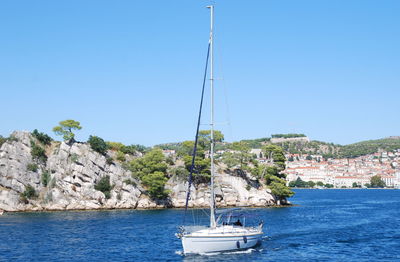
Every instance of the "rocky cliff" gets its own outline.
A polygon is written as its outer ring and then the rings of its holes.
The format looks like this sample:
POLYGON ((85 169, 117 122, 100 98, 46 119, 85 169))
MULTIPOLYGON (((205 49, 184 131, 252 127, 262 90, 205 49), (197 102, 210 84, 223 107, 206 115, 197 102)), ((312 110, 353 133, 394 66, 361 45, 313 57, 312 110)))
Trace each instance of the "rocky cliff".
MULTIPOLYGON (((76 142, 70 145, 64 142, 54 142, 46 148, 47 161, 37 164, 37 168, 28 168, 34 163, 31 152, 32 148, 32 142, 36 139, 28 132, 13 132, 10 138, 0 147, 0 210, 14 211, 67 210, 89 209, 142 208, 184 207, 187 186, 187 182, 172 176, 167 183, 166 188, 170 190, 169 200, 157 201, 151 199, 139 181, 132 178, 131 172, 123 168, 118 161, 107 161, 106 157, 92 150, 88 144, 76 142), (104 176, 109 176, 112 187, 109 198, 103 193, 94 189, 97 182, 104 176), (28 199, 21 196, 30 187, 35 188, 36 196, 28 199), (48 176, 48 183, 43 183, 43 175, 45 171, 48 176)), ((257 185, 247 177, 231 175, 220 170, 216 178, 216 200, 218 206, 266 206, 275 204, 275 200, 268 190, 261 185, 257 185)), ((192 187, 191 193, 190 207, 203 207, 208 206, 210 194, 207 185, 202 184, 192 187)))

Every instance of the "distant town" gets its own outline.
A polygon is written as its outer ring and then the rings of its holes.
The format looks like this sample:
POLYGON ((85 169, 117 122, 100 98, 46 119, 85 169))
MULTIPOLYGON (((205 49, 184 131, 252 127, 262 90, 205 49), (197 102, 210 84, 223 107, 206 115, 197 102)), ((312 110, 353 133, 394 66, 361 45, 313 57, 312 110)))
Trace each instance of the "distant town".
MULTIPOLYGON (((286 160, 286 167, 283 171, 286 175, 287 186, 293 186, 294 181, 299 181, 306 182, 304 187, 325 188, 362 188, 371 187, 371 178, 377 176, 385 183, 384 187, 391 188, 400 188, 400 137, 392 137, 376 140, 365 141, 345 146, 336 145, 317 141, 312 141, 306 136, 302 134, 279 134, 267 139, 245 140, 247 144, 252 145, 249 152, 255 160, 261 163, 267 163, 271 161, 271 156, 266 156, 261 148, 264 145, 270 143, 278 145, 284 148, 286 160), (337 152, 343 151, 342 156, 337 152)), ((228 152, 233 153, 237 151, 227 148, 217 150, 217 155, 223 155, 228 152)), ((175 154, 175 150, 164 150, 165 155, 171 155, 175 154)))
POLYGON ((304 181, 312 181, 315 183, 321 182, 332 185, 336 188, 367 187, 373 176, 379 176, 385 183, 387 187, 400 187, 400 149, 395 152, 378 152, 373 154, 362 156, 352 159, 329 159, 325 160, 321 155, 311 155, 287 154, 286 158, 293 161, 286 161, 286 167, 287 181, 294 181, 299 178, 304 181))
MULTIPOLYGON (((359 187, 363 188, 368 187, 373 176, 379 176, 383 181, 387 187, 400 188, 400 149, 390 151, 378 150, 378 152, 352 158, 328 158, 321 154, 298 154, 286 153, 286 168, 283 172, 287 175, 286 179, 288 183, 300 179, 306 182, 312 181, 318 186, 322 187, 321 181, 325 185, 333 185, 334 188, 350 188, 359 187)), ((309 142, 310 140, 306 137, 300 137, 296 138, 291 138, 276 140, 271 142, 275 143, 291 141, 298 141, 309 142)), ((259 150, 251 149, 255 153, 260 153, 259 150)), ((398 139, 398 137, 391 137, 388 139, 398 139)), ((265 161, 265 159, 259 158, 259 161, 265 161)))

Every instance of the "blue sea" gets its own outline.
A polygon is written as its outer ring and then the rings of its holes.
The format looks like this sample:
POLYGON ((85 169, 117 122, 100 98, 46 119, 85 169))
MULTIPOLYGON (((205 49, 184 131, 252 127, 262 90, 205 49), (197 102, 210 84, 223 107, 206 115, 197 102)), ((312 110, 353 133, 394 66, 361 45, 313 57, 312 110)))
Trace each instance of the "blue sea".
MULTIPOLYGON (((400 190, 360 190, 296 190, 296 194, 291 200, 296 206, 280 208, 253 209, 252 213, 258 214, 265 223, 264 231, 265 235, 261 245, 252 250, 219 254, 182 256, 182 250, 180 242, 174 235, 182 220, 183 210, 155 210, 145 211, 133 210, 68 212, 8 213, 0 217, 0 261, 231 261, 400 261, 400 190)), ((196 212, 206 218, 206 214, 198 209, 196 212)))

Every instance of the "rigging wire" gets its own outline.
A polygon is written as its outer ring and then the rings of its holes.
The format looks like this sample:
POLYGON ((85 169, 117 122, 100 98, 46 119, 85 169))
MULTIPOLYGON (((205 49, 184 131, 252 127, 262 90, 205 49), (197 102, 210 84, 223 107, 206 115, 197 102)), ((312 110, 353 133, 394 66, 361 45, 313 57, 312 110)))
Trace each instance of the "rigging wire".
POLYGON ((204 98, 204 94, 208 68, 208 64, 210 52, 211 39, 210 39, 208 44, 206 60, 205 69, 203 79, 202 89, 200 102, 198 118, 196 131, 195 140, 193 151, 192 160, 191 164, 189 177, 188 188, 186 198, 185 209, 183 221, 183 224, 185 224, 187 210, 188 208, 188 204, 190 196, 190 189, 192 184, 193 174, 195 167, 195 161, 197 150, 198 138, 201 119, 203 103, 204 98))

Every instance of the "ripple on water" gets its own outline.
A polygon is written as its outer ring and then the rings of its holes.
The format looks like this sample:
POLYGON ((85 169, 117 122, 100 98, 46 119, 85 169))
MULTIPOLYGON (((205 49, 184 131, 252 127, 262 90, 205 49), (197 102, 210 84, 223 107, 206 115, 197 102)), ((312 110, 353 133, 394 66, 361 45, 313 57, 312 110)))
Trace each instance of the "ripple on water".
MULTIPOLYGON (((182 218, 183 210, 165 210, 143 211, 134 210, 118 211, 83 212, 29 213, 4 214, 0 219, 0 261, 142 261, 146 262, 155 261, 332 261, 400 261, 399 253, 400 225, 400 190, 298 190, 292 202, 301 205, 293 207, 276 209, 258 209, 254 211, 265 221, 264 234, 261 246, 251 250, 191 256, 183 256, 180 240, 174 236, 182 218)), ((204 221, 209 217, 201 212, 204 221)))

